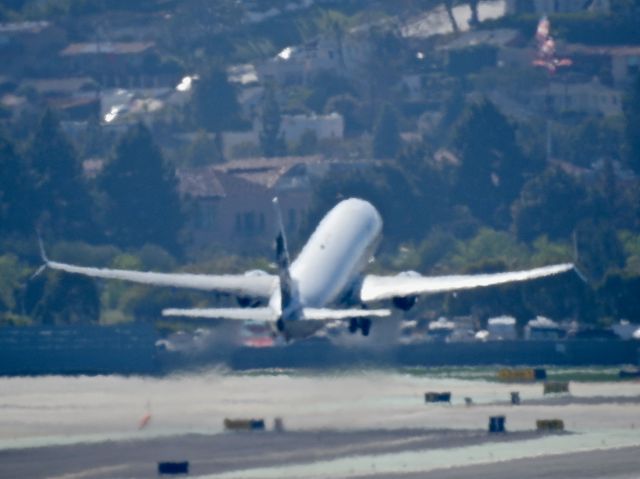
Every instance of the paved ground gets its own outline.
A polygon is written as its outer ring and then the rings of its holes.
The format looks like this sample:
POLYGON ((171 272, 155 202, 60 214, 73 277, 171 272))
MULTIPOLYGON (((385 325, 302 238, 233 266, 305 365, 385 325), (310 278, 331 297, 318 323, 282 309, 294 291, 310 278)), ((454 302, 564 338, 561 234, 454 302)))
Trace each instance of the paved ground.
POLYGON ((104 479, 157 477, 157 461, 189 460, 193 477, 222 479, 376 478, 495 479, 521 477, 526 479, 573 478, 640 479, 640 383, 571 382, 571 395, 545 397, 540 384, 502 384, 479 379, 473 380, 412 375, 396 371, 355 371, 321 374, 293 374, 275 370, 243 374, 210 371, 199 374, 162 378, 119 377, 115 376, 89 377, 0 378, 0 478, 104 479), (265 419, 270 430, 274 418, 282 417, 288 432, 223 433, 223 418, 256 417, 265 419), (532 432, 537 419, 563 419, 569 434, 541 435, 532 432), (495 436, 485 433, 489 416, 505 415, 508 434, 495 436), (452 391, 452 404, 424 404, 425 391, 452 391), (520 391, 523 405, 513 407, 507 402, 512 390, 520 391), (152 419, 142 431, 137 425, 149 413, 152 419), (472 397, 474 405, 467 408, 463 398, 472 397))
MULTIPOLYGON (((633 479, 640 478, 640 448, 634 447, 601 451, 594 451, 562 455, 502 462, 486 465, 438 470, 426 473, 395 475, 386 475, 387 479, 512 479, 633 479)), ((359 479, 380 478, 379 476, 359 476, 359 479)))
POLYGON ((47 478, 66 479, 128 477, 135 478, 157 478, 157 461, 190 461, 191 475, 230 473, 249 469, 272 468, 285 464, 305 464, 344 458, 424 450, 464 447, 495 442, 515 441, 534 438, 537 434, 524 432, 490 435, 484 431, 444 430, 437 431, 419 430, 373 430, 369 431, 351 431, 263 432, 237 432, 214 435, 190 435, 134 441, 111 441, 102 443, 47 447, 0 451, 0 478, 47 478))

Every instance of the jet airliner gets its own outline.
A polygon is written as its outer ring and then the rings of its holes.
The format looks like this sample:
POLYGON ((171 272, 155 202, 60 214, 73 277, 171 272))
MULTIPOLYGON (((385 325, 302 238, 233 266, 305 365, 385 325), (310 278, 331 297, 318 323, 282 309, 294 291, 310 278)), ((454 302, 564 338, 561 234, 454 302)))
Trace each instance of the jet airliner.
POLYGON ((372 304, 389 299, 394 306, 402 310, 409 310, 421 295, 455 291, 525 281, 559 274, 574 269, 574 265, 570 263, 552 265, 533 269, 489 274, 438 276, 426 276, 410 271, 388 276, 366 274, 364 270, 372 258, 381 236, 382 222, 381 216, 372 204, 361 199, 351 198, 342 201, 332 208, 321 221, 296 259, 291 264, 277 202, 274 198, 279 224, 279 231, 276 238, 277 275, 257 270, 235 275, 230 274, 218 275, 203 274, 146 272, 78 266, 49 260, 42 250, 45 267, 92 277, 122 280, 152 285, 189 288, 231 294, 238 298, 240 304, 252 305, 261 300, 267 306, 257 307, 182 309, 171 308, 163 310, 163 316, 237 320, 257 320, 272 323, 275 330, 289 340, 310 336, 328 321, 349 320, 349 331, 368 335, 373 320, 391 315, 389 308, 368 309, 372 304))

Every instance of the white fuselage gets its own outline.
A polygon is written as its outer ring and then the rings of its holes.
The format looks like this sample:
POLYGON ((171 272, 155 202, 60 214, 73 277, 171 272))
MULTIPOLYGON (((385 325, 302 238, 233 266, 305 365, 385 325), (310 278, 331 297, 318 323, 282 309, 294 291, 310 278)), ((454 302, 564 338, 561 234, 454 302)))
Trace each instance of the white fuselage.
MULTIPOLYGON (((351 198, 338 203, 321 221, 290 268, 291 277, 297 290, 297 297, 301 307, 320 308, 327 307, 344 297, 355 284, 364 268, 369 261, 379 240, 382 229, 382 219, 377 210, 367 201, 351 198)), ((280 310, 280 293, 278 289, 270 298, 270 307, 280 310)))

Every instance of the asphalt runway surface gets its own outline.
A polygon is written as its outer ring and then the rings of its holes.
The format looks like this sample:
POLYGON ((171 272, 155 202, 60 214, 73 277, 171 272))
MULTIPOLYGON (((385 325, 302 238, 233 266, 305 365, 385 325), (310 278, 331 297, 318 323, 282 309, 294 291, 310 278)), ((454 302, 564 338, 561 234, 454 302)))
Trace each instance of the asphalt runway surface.
POLYGON ((371 430, 366 431, 246 432, 232 432, 215 435, 188 435, 137 441, 124 441, 0 451, 1 478, 100 478, 124 477, 129 478, 157 478, 157 461, 189 461, 191 474, 197 476, 237 472, 249 469, 273 468, 283 464, 303 464, 356 456, 386 454, 397 452, 467 446, 492 442, 515 441, 533 437, 534 433, 515 433, 493 437, 482 431, 371 430))
POLYGON ((467 370, 464 377, 435 376, 429 369, 418 374, 401 371, 349 371, 318 373, 283 371, 257 371, 244 373, 215 370, 165 378, 104 376, 81 377, 0 378, 0 478, 104 479, 157 477, 157 461, 190 461, 191 477, 232 479, 339 478, 555 478, 640 478, 640 382, 571 381, 569 395, 544 396, 542 384, 504 384, 476 377, 477 371, 467 370), (267 432, 224 432, 223 418, 265 418, 267 432), (537 419, 563 419, 567 433, 541 434, 534 431, 537 419), (428 391, 451 391, 452 404, 424 404, 424 393, 428 391), (487 434, 488 417, 505 415, 507 434, 487 434), (513 390, 519 391, 523 404, 514 407, 507 400, 513 390), (274 418, 283 418, 285 432, 271 431, 274 418), (151 419, 140 429, 141 419, 147 416, 151 419), (471 408, 465 404, 465 397, 474 399, 471 408))

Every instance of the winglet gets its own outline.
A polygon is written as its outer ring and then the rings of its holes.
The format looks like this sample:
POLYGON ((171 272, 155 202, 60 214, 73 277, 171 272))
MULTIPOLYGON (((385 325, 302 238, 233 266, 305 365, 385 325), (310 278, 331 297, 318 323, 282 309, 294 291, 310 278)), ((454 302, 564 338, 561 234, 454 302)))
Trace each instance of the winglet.
POLYGON ((38 232, 38 239, 40 255, 42 260, 45 264, 44 266, 46 266, 49 262, 49 260, 47 256, 42 238, 38 232))
POLYGON ((573 269, 578 276, 584 283, 588 284, 590 282, 589 281, 585 274, 578 268, 576 264, 574 264, 573 267, 573 269))
POLYGON ((47 257, 42 239, 38 232, 38 239, 40 255, 42 260, 44 264, 39 267, 29 279, 33 279, 40 275, 47 267, 49 263, 49 259, 47 257))

